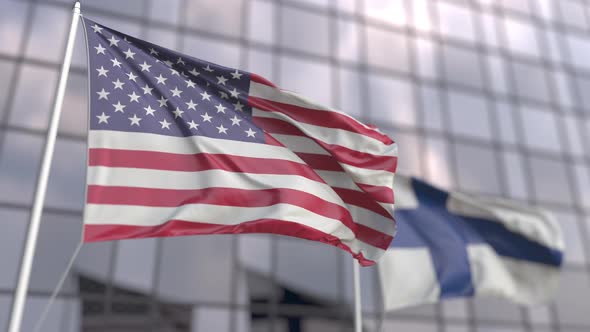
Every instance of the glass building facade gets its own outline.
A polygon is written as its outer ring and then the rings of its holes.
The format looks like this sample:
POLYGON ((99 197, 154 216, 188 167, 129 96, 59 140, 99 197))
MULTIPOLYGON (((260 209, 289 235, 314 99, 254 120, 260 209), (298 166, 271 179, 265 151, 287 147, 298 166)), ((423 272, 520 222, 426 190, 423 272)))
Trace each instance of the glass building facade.
MULTIPOLYGON (((590 331, 590 0, 167 0, 85 1, 81 2, 84 15, 118 30, 209 61, 255 72, 289 89, 344 111, 389 133, 400 145, 399 172, 418 176, 444 188, 509 198, 552 210, 564 230, 567 249, 561 284, 556 300, 547 306, 524 308, 500 299, 459 299, 382 314, 375 268, 362 269, 363 303, 367 331, 382 331, 573 332, 590 331)), ((44 331, 352 331, 351 256, 328 246, 289 238, 260 235, 208 236, 118 241, 85 245, 44 325, 44 331)), ((40 161, 70 21, 72 0, 0 0, 0 330, 7 326, 40 161)), ((81 28, 78 34, 26 308, 24 331, 31 330, 79 241, 84 194, 87 99, 86 56, 81 28)))

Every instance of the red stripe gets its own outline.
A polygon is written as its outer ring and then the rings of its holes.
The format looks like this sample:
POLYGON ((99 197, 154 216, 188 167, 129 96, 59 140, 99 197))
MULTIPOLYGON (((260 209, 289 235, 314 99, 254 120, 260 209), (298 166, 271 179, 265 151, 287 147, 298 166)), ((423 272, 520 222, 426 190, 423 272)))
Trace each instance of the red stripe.
POLYGON ((268 133, 273 134, 280 134, 307 137, 313 140, 325 150, 336 158, 340 162, 356 167, 377 170, 388 171, 394 173, 397 167, 397 157, 389 156, 379 156, 350 149, 339 145, 329 144, 314 138, 308 136, 292 124, 278 119, 272 119, 260 117, 253 117, 253 122, 259 127, 268 133))
POLYGON ((363 266, 369 266, 376 263, 367 259, 360 253, 356 254, 351 251, 350 247, 344 244, 337 237, 322 232, 308 226, 280 220, 268 219, 259 219, 235 225, 222 225, 190 222, 179 220, 171 220, 162 225, 146 227, 142 226, 116 225, 84 225, 84 242, 91 242, 135 238, 162 237, 207 234, 228 234, 251 233, 267 233, 290 236, 315 241, 322 242, 342 249, 352 254, 359 262, 363 266))
POLYGON ((312 169, 308 165, 286 160, 237 156, 222 154, 209 154, 205 153, 195 154, 179 154, 149 151, 106 149, 90 148, 89 153, 89 166, 100 166, 134 168, 194 172, 218 169, 227 171, 260 174, 299 175, 318 182, 325 183, 323 179, 312 169))
POLYGON ((394 192, 392 187, 381 186, 377 186, 359 183, 356 183, 359 187, 363 191, 370 194, 375 200, 379 202, 386 203, 394 204, 394 192))
POLYGON ((383 216, 388 218, 392 218, 392 215, 379 204, 375 200, 371 195, 363 191, 359 191, 351 189, 332 187, 337 194, 345 203, 361 207, 370 210, 383 216))
POLYGON ((265 78, 256 74, 250 73, 250 80, 257 83, 269 86, 274 88, 278 87, 276 85, 265 78))
POLYGON ((335 160, 335 158, 330 155, 325 155, 309 153, 296 152, 295 154, 303 160, 308 165, 315 170, 334 171, 344 172, 344 170, 340 164, 335 160))
POLYGON ((342 206, 326 201, 311 194, 297 190, 280 188, 260 190, 251 190, 231 188, 210 188, 194 190, 184 190, 162 189, 127 187, 88 185, 87 202, 91 204, 102 204, 125 205, 160 207, 177 207, 187 204, 205 204, 244 207, 259 207, 270 206, 282 203, 301 207, 322 216, 340 221, 355 233, 358 239, 373 246, 386 250, 392 239, 390 235, 369 228, 363 225, 354 223, 348 210, 342 206))
POLYGON ((318 126, 345 130, 351 132, 363 135, 377 140, 387 145, 393 144, 393 142, 388 136, 367 127, 348 116, 337 112, 326 110, 320 110, 307 108, 290 104, 282 103, 265 99, 249 96, 248 99, 248 104, 262 111, 283 113, 287 115, 294 120, 300 122, 318 126))

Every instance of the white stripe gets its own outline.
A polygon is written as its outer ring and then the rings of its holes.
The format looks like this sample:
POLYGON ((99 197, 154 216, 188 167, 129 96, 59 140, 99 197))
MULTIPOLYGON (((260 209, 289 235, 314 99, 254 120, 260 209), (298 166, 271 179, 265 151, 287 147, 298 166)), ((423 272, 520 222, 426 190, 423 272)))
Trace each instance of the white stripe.
POLYGON ((369 153, 378 156, 382 156, 393 157, 397 155, 397 145, 394 143, 390 145, 386 145, 379 141, 368 136, 336 128, 331 128, 304 123, 297 121, 282 113, 262 111, 256 108, 252 108, 254 117, 269 118, 282 120, 295 126, 308 136, 328 144, 333 144, 342 146, 352 150, 369 153))
POLYGON ((105 224, 110 225, 157 226, 169 220, 181 220, 189 222, 218 224, 223 225, 235 225, 245 222, 258 219, 262 217, 296 223, 316 229, 324 233, 332 235, 338 238, 356 253, 361 251, 367 254, 369 259, 378 259, 384 251, 357 240, 352 231, 339 221, 319 215, 298 206, 287 204, 280 204, 264 207, 241 207, 201 204, 189 204, 178 207, 154 207, 98 204, 87 204, 86 210, 87 216, 84 224, 97 225, 105 224))
POLYGON ((292 151, 302 153, 310 153, 322 155, 332 155, 313 140, 307 137, 279 134, 272 134, 272 136, 292 151))
POLYGON ((272 159, 280 159, 303 163, 301 159, 286 148, 258 143, 252 143, 221 139, 212 138, 203 136, 177 137, 147 133, 136 133, 115 131, 95 130, 89 132, 88 142, 89 148, 99 148, 148 151, 182 154, 196 154, 200 153, 221 154, 225 154, 237 156, 272 159))
POLYGON ((476 295, 492 296, 506 298, 521 304, 538 304, 548 302, 557 291, 560 269, 542 264, 503 257, 499 257, 490 246, 483 244, 469 244, 467 248, 474 287, 476 295))
POLYGON ((346 207, 346 205, 330 186, 301 176, 293 175, 260 174, 244 173, 236 173, 223 170, 211 170, 196 172, 168 171, 161 170, 92 166, 88 168, 88 185, 119 186, 186 190, 219 187, 253 190, 275 188, 283 188, 297 190, 309 193, 324 200, 346 207))

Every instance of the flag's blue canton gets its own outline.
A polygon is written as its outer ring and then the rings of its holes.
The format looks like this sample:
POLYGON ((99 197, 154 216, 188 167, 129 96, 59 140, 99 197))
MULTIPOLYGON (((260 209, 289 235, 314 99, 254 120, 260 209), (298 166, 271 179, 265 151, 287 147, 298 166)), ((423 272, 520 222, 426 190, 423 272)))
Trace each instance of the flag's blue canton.
POLYGON ((247 104, 250 77, 248 73, 224 67, 190 57, 126 35, 98 24, 88 19, 84 19, 89 47, 89 65, 91 110, 90 129, 95 130, 109 130, 151 133, 181 137, 197 135, 252 142, 264 142, 263 131, 251 122, 252 110, 247 104))
POLYGON ((516 259, 554 266, 560 266, 562 261, 562 252, 544 246, 510 230, 498 222, 491 220, 461 216, 449 212, 446 206, 449 194, 417 179, 412 179, 412 188, 420 205, 414 209, 397 209, 395 215, 397 223, 398 235, 391 245, 393 247, 428 248, 430 253, 441 290, 440 298, 474 295, 474 289, 467 249, 467 244, 486 244, 492 247, 499 255, 516 259))

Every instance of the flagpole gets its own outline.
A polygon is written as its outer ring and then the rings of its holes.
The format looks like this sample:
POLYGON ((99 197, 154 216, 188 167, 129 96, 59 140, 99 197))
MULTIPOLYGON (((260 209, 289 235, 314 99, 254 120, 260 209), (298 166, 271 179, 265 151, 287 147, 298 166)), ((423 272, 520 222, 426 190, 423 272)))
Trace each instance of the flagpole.
POLYGON ((353 263, 353 281, 354 287, 353 285, 354 291, 354 332, 362 332, 362 318, 361 301, 360 278, 360 265, 358 261, 354 260, 353 263))
POLYGON ((80 15, 80 4, 78 0, 74 6, 72 19, 63 63, 51 117, 49 128, 47 134, 43 158, 37 182, 35 195, 22 259, 20 267, 18 282, 13 302, 11 314, 9 332, 18 332, 20 331, 32 266, 39 230, 48 181, 54 150, 63 102, 72 56, 76 33, 80 15))

